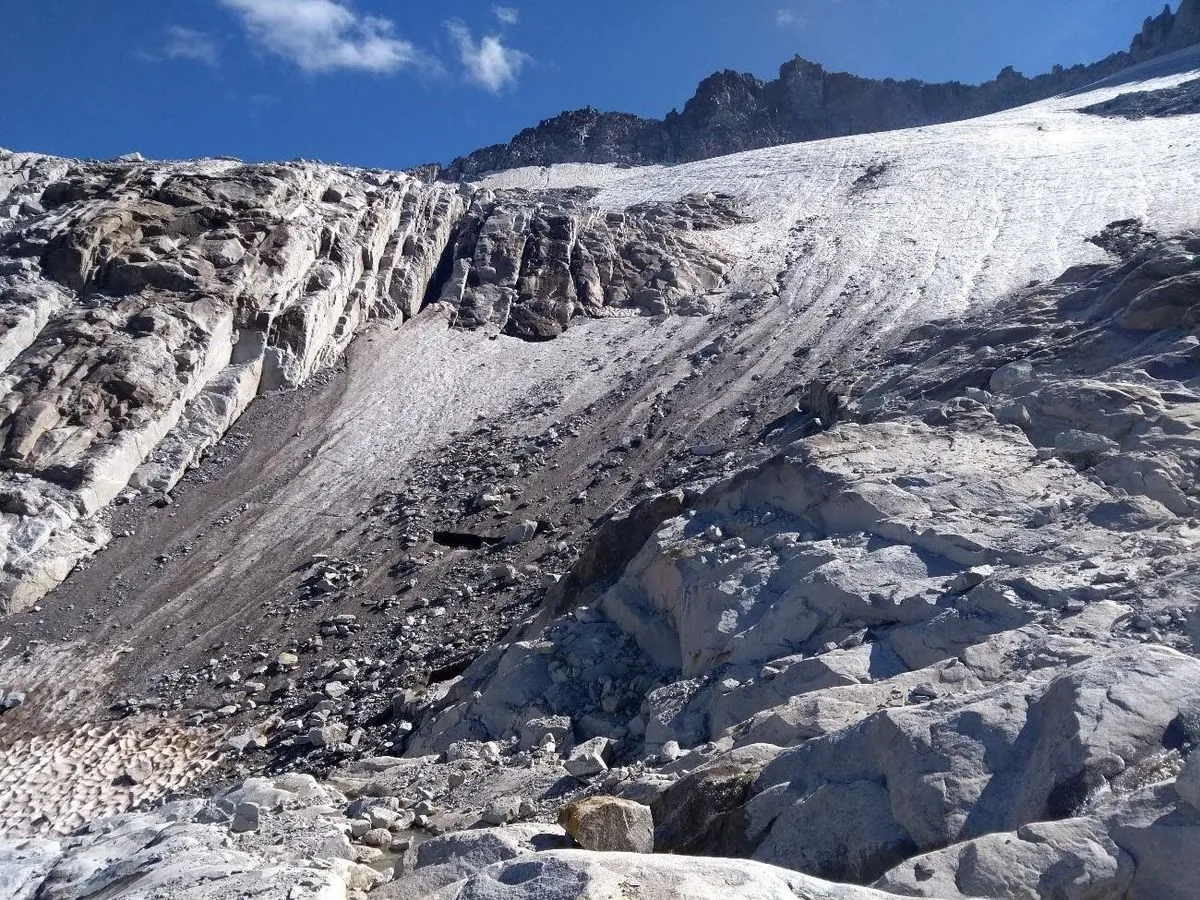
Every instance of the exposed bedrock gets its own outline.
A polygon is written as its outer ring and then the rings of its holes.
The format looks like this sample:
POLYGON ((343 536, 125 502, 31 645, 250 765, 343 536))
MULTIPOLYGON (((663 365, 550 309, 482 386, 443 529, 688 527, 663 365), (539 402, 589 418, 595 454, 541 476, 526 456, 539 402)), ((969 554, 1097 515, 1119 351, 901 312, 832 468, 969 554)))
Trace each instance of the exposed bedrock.
POLYGON ((1200 825, 1194 776, 1200 737, 1200 665, 1194 657, 1200 578, 1196 508, 1200 238, 1190 233, 1166 240, 1123 221, 1096 238, 1120 260, 1068 271, 1057 282, 1028 288, 974 319, 923 326, 892 352, 820 383, 765 440, 783 442, 776 455, 718 482, 644 504, 628 519, 645 538, 639 549, 608 553, 607 567, 586 553, 570 584, 587 604, 530 625, 478 661, 416 731, 409 752, 432 753, 458 740, 511 740, 567 715, 576 741, 614 739, 617 761, 661 753, 664 769, 615 768, 601 780, 602 790, 653 805, 657 850, 748 857, 810 874, 927 897, 1156 897, 1200 876, 1191 853, 1200 825))
POLYGON ((733 198, 723 195, 690 196, 673 203, 641 203, 620 212, 602 212, 589 205, 590 189, 576 189, 553 192, 479 191, 463 221, 453 251, 453 269, 439 297, 458 308, 458 321, 462 326, 491 328, 526 339, 549 339, 560 333, 577 316, 692 314, 712 311, 712 297, 727 285, 732 259, 706 242, 704 233, 746 221, 733 198))
POLYGON ((463 327, 490 327, 530 340, 559 335, 572 317, 701 312, 726 281, 731 260, 706 243, 704 232, 743 221, 731 197, 709 196, 603 214, 588 204, 587 190, 547 197, 424 184, 407 176, 306 164, 249 166, 222 160, 172 164, 82 163, 9 152, 0 157, 0 407, 1 609, 25 608, 65 577, 78 560, 108 541, 98 515, 127 485, 164 492, 228 429, 257 394, 295 387, 336 360, 369 318, 411 319, 428 300, 448 300, 463 327))
POLYGON ((369 316, 414 316, 466 201, 456 188, 425 186, 405 176, 301 164, 249 166, 227 160, 172 164, 81 163, 6 152, 0 160, 0 311, 6 329, 0 339, 0 384, 4 575, 0 590, 6 611, 26 606, 63 578, 80 557, 102 545, 108 537, 96 514, 121 492, 152 449, 171 433, 170 465, 143 479, 158 489, 168 489, 200 451, 217 439, 258 392, 298 385, 339 355, 369 316))

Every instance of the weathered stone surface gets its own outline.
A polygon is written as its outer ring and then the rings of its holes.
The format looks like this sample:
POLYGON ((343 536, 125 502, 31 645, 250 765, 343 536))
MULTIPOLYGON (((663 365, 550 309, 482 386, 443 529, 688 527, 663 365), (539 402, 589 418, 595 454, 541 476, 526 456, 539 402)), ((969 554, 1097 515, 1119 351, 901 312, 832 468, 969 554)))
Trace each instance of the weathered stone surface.
POLYGON ((581 744, 574 748, 564 762, 564 767, 571 775, 582 778, 596 775, 606 771, 612 755, 610 739, 603 737, 596 737, 581 744))
POLYGON ((675 900, 680 897, 713 900, 734 896, 748 900, 883 900, 896 896, 857 886, 831 884, 793 872, 753 862, 615 853, 588 853, 580 851, 555 851, 498 864, 439 894, 449 900, 481 900, 504 897, 519 900, 601 900, 618 897, 634 900, 675 900))
POLYGON ((67 842, 0 842, 0 885, 5 888, 4 896, 28 900, 35 897, 53 900, 101 896, 115 898, 169 900, 227 900, 251 895, 269 900, 337 900, 345 896, 347 884, 337 873, 301 861, 277 862, 228 846, 223 828, 172 821, 166 816, 140 815, 113 822, 107 830, 76 837, 67 842))
POLYGON ((626 781, 624 794, 654 803, 662 849, 738 854, 831 879, 865 881, 924 896, 1038 896, 1042 886, 1087 898, 1155 890, 1167 876, 1162 862, 1193 828, 1189 753, 1200 708, 1189 606, 1200 584, 1193 525, 1197 364, 1184 323, 1171 313, 1130 328, 1129 310, 1162 310, 1160 286, 1196 271, 1197 238, 1147 239, 1125 222, 1096 238, 1125 254, 1119 262, 1020 293, 973 322, 920 328, 893 353, 855 372, 853 389, 832 377, 823 395, 839 397, 836 424, 695 493, 647 529, 640 549, 624 548, 607 566, 579 566, 574 596, 590 604, 532 626, 520 640, 479 662, 479 673, 424 731, 430 747, 468 729, 482 737, 516 733, 538 707, 581 718, 610 711, 606 725, 627 735, 623 751, 680 770, 626 781), (599 703, 574 689, 575 678, 614 680, 617 674, 646 688, 638 702, 599 703), (699 748, 716 741, 718 752, 701 765, 665 745, 699 748), (774 745, 761 764, 737 761, 762 741, 774 745), (1024 410, 1016 423, 999 422, 998 411, 1016 403, 1024 410))
POLYGON ((654 825, 650 808, 634 802, 612 797, 591 797, 568 805, 559 815, 560 823, 571 837, 584 849, 605 852, 651 853, 654 848, 654 825))
POLYGON ((1175 787, 1179 797, 1196 810, 1200 811, 1200 753, 1192 752, 1177 778, 1175 787))
POLYGON ((932 848, 993 831, 1008 831, 1023 824, 1075 814, 1113 778, 1157 752, 1170 722, 1200 705, 1200 694, 1187 686, 1197 661, 1171 651, 1146 649, 1088 660, 1047 683, 1038 677, 960 701, 877 714, 834 738, 818 738, 780 756, 760 777, 747 808, 750 834, 760 836, 755 858, 839 879, 870 880, 918 849, 932 848), (857 813, 831 820, 831 811, 840 808, 857 813), (1073 736, 1088 734, 1087 746, 1072 746, 1073 736), (857 847, 857 855, 844 855, 846 846, 857 847))
POLYGON ((432 838, 418 845, 411 867, 387 889, 389 895, 397 898, 423 897, 469 877, 495 864, 534 853, 568 847, 570 842, 560 827, 549 825, 509 825, 504 827, 477 829, 432 838))
POLYGON ((1133 858, 1113 842, 1101 822, 1085 819, 1067 820, 1026 826, 1016 832, 1000 832, 907 861, 876 882, 875 887, 905 896, 953 898, 964 897, 1055 897, 1101 898, 1126 896, 1134 878, 1135 864, 1133 858), (1029 872, 1043 873, 1031 886, 1029 872))
POLYGON ((454 189, 423 185, 408 177, 305 164, 249 166, 227 161, 163 164, 142 162, 84 163, 2 152, 0 176, 8 199, 39 198, 38 204, 0 227, 0 311, 11 324, 0 343, 0 434, 5 488, 36 499, 4 517, 2 604, 9 611, 28 605, 65 576, 78 559, 108 542, 108 535, 92 518, 130 482, 166 491, 204 450, 216 442, 259 392, 297 385, 338 357, 369 317, 415 315, 465 201, 454 189), (161 443, 155 460, 134 479, 135 472, 161 443), (329 191, 333 182, 343 185, 336 202, 329 191))
POLYGON ((745 746, 703 765, 686 775, 655 798, 652 809, 655 825, 655 852, 721 856, 747 856, 751 848, 746 841, 745 822, 739 812, 751 795, 751 789, 765 766, 782 751, 780 747, 765 744, 745 746))
POLYGON ((726 285, 731 259, 705 242, 702 232, 728 227, 744 220, 734 199, 726 196, 686 197, 676 203, 642 203, 619 213, 602 213, 589 205, 590 190, 530 193, 521 191, 476 193, 460 229, 454 249, 455 271, 442 290, 441 299, 457 308, 460 326, 484 327, 530 339, 548 339, 559 335, 576 316, 628 315, 695 314, 707 311, 710 296, 726 285))

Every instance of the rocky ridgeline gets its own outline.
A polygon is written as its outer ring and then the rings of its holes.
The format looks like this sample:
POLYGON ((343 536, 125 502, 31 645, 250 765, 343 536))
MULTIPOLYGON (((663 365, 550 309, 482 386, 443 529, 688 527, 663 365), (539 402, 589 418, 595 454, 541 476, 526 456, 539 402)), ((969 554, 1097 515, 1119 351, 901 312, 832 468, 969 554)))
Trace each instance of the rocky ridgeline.
POLYGON ((1056 66, 1052 72, 1029 78, 1007 67, 992 81, 977 85, 872 79, 826 70, 818 64, 797 57, 781 66, 778 79, 765 82, 752 75, 728 70, 707 77, 681 111, 673 111, 661 120, 590 108, 565 112, 523 131, 507 143, 487 147, 460 158, 445 167, 423 166, 421 174, 450 180, 473 179, 492 171, 560 163, 598 163, 627 165, 674 164, 796 142, 950 122, 1001 111, 1081 88, 1135 64, 1200 43, 1200 0, 1184 0, 1177 13, 1168 7, 1157 17, 1148 18, 1129 49, 1090 65, 1056 66))
POLYGON ((246 166, 233 160, 149 165, 139 159, 88 164, 25 154, 0 155, 0 335, 3 546, 0 603, 6 612, 28 607, 110 538, 101 511, 128 486, 165 493, 225 432, 259 393, 297 386, 337 359, 370 318, 411 319, 429 299, 449 301, 463 326, 487 326, 526 338, 553 338, 575 316, 700 311, 705 295, 724 285, 728 261, 705 243, 701 231, 742 221, 729 198, 695 198, 601 217, 581 194, 553 200, 424 184, 405 175, 304 164, 246 166))

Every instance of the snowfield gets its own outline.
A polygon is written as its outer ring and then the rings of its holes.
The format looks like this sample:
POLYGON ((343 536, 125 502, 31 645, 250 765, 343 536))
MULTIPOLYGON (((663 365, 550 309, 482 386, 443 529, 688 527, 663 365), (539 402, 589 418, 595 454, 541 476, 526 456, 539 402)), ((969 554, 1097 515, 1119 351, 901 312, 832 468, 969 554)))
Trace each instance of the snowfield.
POLYGON ((480 182, 485 187, 541 189, 594 185, 601 208, 618 210, 639 202, 674 200, 691 193, 722 192, 744 198, 756 222, 717 233, 712 237, 741 260, 736 286, 757 288, 783 270, 781 297, 797 314, 797 327, 809 332, 814 318, 841 315, 835 334, 822 334, 823 341, 894 332, 925 320, 956 315, 990 303, 1031 281, 1052 278, 1071 266, 1102 261, 1107 254, 1085 241, 1114 220, 1137 217, 1164 233, 1196 224, 1200 211, 1200 130, 1196 115, 1134 121, 1083 114, 1075 110, 1130 92, 1163 89, 1200 77, 1200 52, 1193 48, 1115 76, 1087 91, 964 122, 770 148, 672 167, 621 168, 575 164, 501 172, 480 182))

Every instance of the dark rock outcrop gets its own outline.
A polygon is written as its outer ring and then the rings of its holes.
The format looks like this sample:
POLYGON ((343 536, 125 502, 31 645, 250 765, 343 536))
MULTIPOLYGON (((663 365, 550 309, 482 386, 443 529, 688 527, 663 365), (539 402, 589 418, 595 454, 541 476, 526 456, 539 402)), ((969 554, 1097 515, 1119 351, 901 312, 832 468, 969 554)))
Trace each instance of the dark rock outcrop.
POLYGON ((700 232, 728 227, 744 220, 734 199, 723 195, 691 196, 674 203, 643 203, 621 212, 604 213, 589 204, 591 191, 575 189, 534 195, 523 191, 479 192, 463 221, 452 254, 452 270, 439 295, 458 310, 458 324, 464 327, 486 327, 527 339, 550 339, 561 333, 574 316, 657 315, 672 312, 694 314, 706 311, 706 296, 726 286, 731 259, 705 242, 700 232))
POLYGON ((1200 78, 1174 87, 1159 90, 1127 93, 1107 101, 1082 108, 1081 112, 1102 116, 1130 119, 1155 118, 1194 114, 1200 111, 1200 78))
POLYGON ((728 70, 707 77, 681 111, 672 111, 662 120, 588 108, 562 113, 520 133, 508 143, 489 146, 453 161, 448 167, 424 166, 419 171, 421 177, 454 180, 473 179, 497 170, 562 163, 595 163, 624 165, 675 164, 788 143, 950 122, 1012 108, 1083 87, 1130 66, 1200 42, 1200 0, 1184 0, 1177 13, 1166 7, 1159 16, 1148 18, 1128 51, 1118 52, 1092 65, 1056 66, 1051 72, 1030 78, 1008 66, 992 80, 976 86, 954 82, 931 84, 917 80, 871 79, 824 69, 821 65, 797 57, 781 66, 777 79, 765 82, 752 75, 728 70))

